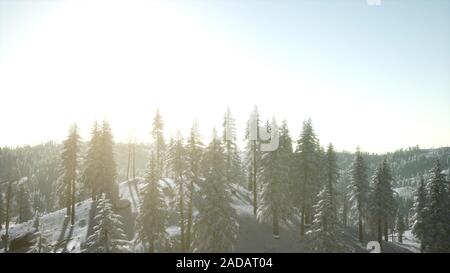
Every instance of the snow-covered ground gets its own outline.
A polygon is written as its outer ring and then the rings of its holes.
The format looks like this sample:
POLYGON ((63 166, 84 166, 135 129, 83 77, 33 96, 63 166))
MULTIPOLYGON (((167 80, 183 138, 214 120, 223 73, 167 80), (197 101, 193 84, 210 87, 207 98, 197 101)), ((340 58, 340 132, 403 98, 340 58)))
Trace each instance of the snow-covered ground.
MULTIPOLYGON (((235 248, 235 252, 306 252, 305 244, 300 241, 298 231, 298 221, 294 221, 287 224, 282 224, 280 228, 280 238, 273 238, 272 233, 272 224, 258 222, 253 214, 252 199, 252 193, 240 185, 232 185, 230 190, 232 194, 232 207, 236 210, 239 225, 238 240, 235 248)), ((76 218, 75 225, 71 225, 64 209, 47 214, 40 217, 40 227, 43 234, 52 247, 52 252, 82 252, 83 244, 89 231, 89 222, 92 217, 91 213, 92 201, 89 199, 76 204, 76 218)), ((137 178, 133 181, 126 181, 119 184, 120 198, 128 201, 123 201, 124 208, 122 214, 126 232, 131 240, 134 236, 134 221, 139 209, 140 193, 145 186, 145 179, 137 178)), ((171 216, 167 230, 172 241, 176 241, 180 232, 177 221, 176 206, 173 205, 173 196, 175 188, 174 181, 170 179, 165 179, 161 182, 163 191, 171 216)), ((419 245, 408 230, 402 243, 387 243, 386 252, 418 252, 419 245)), ((358 243, 355 230, 343 229, 340 235, 345 243, 349 252, 367 252, 366 247, 358 243)), ((34 220, 25 223, 17 224, 12 223, 10 229, 11 240, 35 231, 34 220)), ((400 194, 409 194, 397 189, 400 194)), ((5 233, 3 228, 0 233, 5 233)), ((176 247, 172 250, 177 251, 176 247)))
POLYGON ((408 250, 415 253, 420 253, 420 244, 414 236, 411 231, 412 230, 407 230, 403 235, 403 242, 401 243, 396 242, 395 244, 408 250))
POLYGON ((393 190, 398 193, 398 195, 402 198, 408 199, 413 198, 414 194, 415 188, 410 186, 406 186, 404 187, 394 188, 393 190))
MULTIPOLYGON (((89 214, 92 203, 91 198, 82 202, 77 203, 76 210, 75 224, 71 225, 69 220, 66 216, 66 210, 64 209, 60 210, 44 215, 39 218, 40 229, 50 244, 53 252, 81 252, 81 244, 85 241, 90 217, 89 214)), ((28 233, 33 233, 35 230, 34 223, 34 219, 24 223, 16 224, 12 224, 10 227, 10 238, 13 239, 28 233)), ((4 229, 0 234, 4 235, 4 229)))

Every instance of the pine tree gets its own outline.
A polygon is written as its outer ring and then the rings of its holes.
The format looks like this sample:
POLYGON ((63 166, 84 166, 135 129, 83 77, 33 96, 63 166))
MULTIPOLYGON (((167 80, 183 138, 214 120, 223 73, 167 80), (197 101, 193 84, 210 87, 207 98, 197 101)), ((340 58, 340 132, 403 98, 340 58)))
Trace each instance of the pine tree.
MULTIPOLYGON (((165 168, 165 174, 164 176, 168 178, 175 179, 175 175, 172 171, 171 164, 170 159, 171 161, 171 153, 175 144, 175 140, 173 136, 171 134, 171 136, 168 143, 166 147, 166 153, 164 157, 165 159, 166 157, 167 168, 165 168)), ((161 174, 159 175, 162 179, 163 175, 160 173, 161 174)), ((159 168, 158 171, 159 173, 159 168)))
POLYGON ((450 213, 448 195, 445 176, 442 172, 442 168, 438 159, 435 165, 432 169, 430 179, 428 183, 429 192, 428 199, 428 204, 426 212, 427 214, 425 218, 425 234, 423 237, 424 250, 427 252, 437 253, 450 251, 450 213))
POLYGON ((307 222, 311 222, 313 198, 318 193, 314 190, 317 188, 316 182, 318 177, 318 165, 319 154, 317 150, 318 145, 318 141, 313 129, 311 118, 303 122, 303 129, 297 144, 295 158, 298 172, 295 193, 296 197, 294 201, 296 205, 300 210, 300 234, 302 238, 305 233, 305 226, 307 222))
POLYGON ((336 187, 338 175, 338 171, 336 155, 333 145, 330 143, 328 146, 326 154, 326 172, 325 170, 326 176, 327 185, 331 198, 332 196, 331 203, 332 203, 335 215, 337 217, 336 205, 335 195, 336 197, 334 188, 336 187))
POLYGON ((360 243, 363 243, 363 235, 364 233, 363 220, 365 216, 365 211, 367 210, 368 200, 368 195, 369 187, 367 175, 367 167, 361 152, 358 147, 356 152, 355 159, 352 165, 350 173, 351 173, 351 183, 350 188, 351 192, 351 196, 349 201, 354 205, 358 214, 358 229, 359 239, 360 243))
POLYGON ((186 202, 185 198, 186 192, 185 178, 186 166, 186 153, 185 148, 183 145, 183 139, 180 133, 179 133, 174 141, 174 144, 170 147, 169 154, 169 164, 171 171, 174 176, 174 180, 177 188, 176 191, 176 196, 178 208, 180 228, 180 248, 181 252, 186 252, 186 223, 185 210, 186 202))
POLYGON ((94 201, 100 193, 100 183, 102 174, 101 151, 101 130, 96 120, 91 131, 91 138, 89 142, 88 147, 87 154, 85 160, 85 170, 83 175, 84 185, 84 190, 86 194, 89 190, 94 201))
POLYGON ((12 182, 10 181, 7 186, 5 202, 6 202, 5 215, 5 233, 3 238, 4 242, 4 250, 5 254, 8 250, 9 244, 9 228, 11 216, 11 204, 13 196, 12 182))
MULTIPOLYGON (((279 227, 279 221, 286 221, 290 211, 290 204, 288 196, 289 190, 289 162, 292 155, 292 146, 288 131, 287 126, 284 122, 282 129, 280 130, 279 147, 277 150, 263 153, 260 166, 259 177, 261 187, 259 201, 260 199, 260 204, 258 208, 257 219, 263 222, 272 222, 273 228, 273 237, 277 239, 280 238, 279 227)), ((272 121, 271 132, 273 138, 274 133, 278 133, 278 127, 275 120, 272 121)))
POLYGON ((314 251, 323 252, 339 252, 342 248, 342 244, 338 238, 337 221, 334 206, 332 202, 333 198, 329 189, 329 185, 325 184, 322 190, 318 195, 318 202, 313 206, 314 210, 314 217, 311 230, 307 234, 310 240, 310 245, 314 251))
POLYGON ((228 107, 224 117, 223 126, 223 142, 225 147, 225 151, 227 163, 227 169, 226 174, 228 183, 236 183, 240 184, 242 175, 241 176, 242 171, 241 160, 240 161, 239 150, 237 144, 236 129, 235 120, 231 113, 230 109, 228 107))
POLYGON ((4 193, 0 192, 0 231, 3 227, 3 223, 5 222, 5 211, 3 198, 3 194, 4 193))
POLYGON ((164 124, 158 108, 154 118, 153 125, 152 134, 154 142, 154 148, 156 153, 157 169, 160 175, 159 178, 161 179, 164 172, 165 165, 166 159, 166 146, 163 133, 164 128, 164 124))
POLYGON ((78 134, 78 129, 76 123, 70 128, 68 137, 63 144, 63 151, 61 155, 62 167, 61 165, 62 172, 60 180, 60 201, 62 205, 65 205, 66 209, 67 216, 70 216, 72 225, 74 224, 75 216, 75 195, 77 175, 78 158, 79 146, 80 138, 78 134))
POLYGON ((18 210, 18 222, 20 223, 25 222, 31 219, 33 214, 32 213, 31 205, 30 200, 30 196, 28 192, 22 184, 20 185, 19 186, 16 201, 17 206, 18 210))
POLYGON ((189 251, 191 246, 191 237, 193 221, 193 206, 195 190, 195 186, 198 185, 201 174, 200 171, 202 157, 204 149, 204 144, 202 143, 200 135, 198 131, 198 126, 197 122, 194 122, 191 128, 190 135, 188 139, 186 148, 187 158, 187 172, 186 176, 189 182, 188 189, 187 215, 186 238, 186 245, 185 247, 186 251, 189 251))
POLYGON ((257 211, 257 195, 258 191, 257 182, 257 175, 258 165, 261 157, 259 137, 259 115, 257 107, 255 106, 253 111, 251 114, 247 124, 245 139, 247 140, 246 151, 246 164, 249 171, 248 182, 249 182, 248 189, 253 192, 253 212, 256 217, 257 211))
POLYGON ((288 192, 286 195, 287 201, 290 203, 291 207, 289 214, 290 218, 294 212, 292 208, 293 201, 295 198, 294 193, 295 195, 295 183, 297 179, 296 174, 294 170, 296 167, 294 157, 293 142, 288 128, 287 121, 283 120, 280 130, 279 145, 278 149, 282 149, 284 155, 282 162, 283 166, 286 166, 288 174, 288 192))
POLYGON ((378 241, 382 246, 382 238, 384 233, 386 242, 388 240, 386 231, 389 222, 392 218, 394 214, 395 210, 395 201, 393 195, 393 191, 391 185, 392 177, 385 158, 377 168, 373 177, 373 191, 371 197, 371 207, 372 215, 375 221, 377 226, 378 241))
POLYGON ((238 229, 235 210, 231 207, 231 193, 227 187, 225 174, 226 170, 226 159, 221 141, 218 139, 215 129, 213 133, 213 138, 206 149, 202 162, 202 171, 204 178, 201 182, 199 196, 201 196, 198 207, 198 213, 194 225, 194 241, 195 250, 199 252, 229 252, 233 251, 238 229))
POLYGON ((106 194, 103 192, 96 202, 95 214, 93 226, 93 233, 86 239, 86 247, 88 252, 95 253, 125 252, 129 252, 129 243, 123 230, 123 226, 120 216, 114 213, 112 204, 110 200, 106 198, 106 194))
POLYGON ((101 149, 101 165, 102 169, 101 174, 101 189, 100 193, 105 193, 107 197, 114 205, 118 199, 119 195, 119 191, 117 181, 116 182, 117 174, 116 165, 114 157, 113 146, 113 137, 110 125, 108 121, 104 120, 102 125, 102 129, 100 141, 101 149))
POLYGON ((167 207, 161 191, 158 178, 156 157, 152 152, 151 161, 150 159, 149 169, 146 180, 147 184, 144 192, 143 199, 140 209, 139 216, 137 220, 137 229, 140 239, 144 244, 148 244, 148 252, 155 252, 158 246, 162 246, 167 236, 166 232, 167 222, 167 207))
POLYGON ((351 177, 350 169, 345 170, 341 170, 338 176, 338 180, 336 190, 336 194, 337 204, 336 208, 341 213, 340 219, 343 226, 347 227, 349 215, 350 200, 349 202, 351 192, 349 191, 350 187, 351 177))
POLYGON ((427 198, 427 192, 425 183, 425 179, 421 175, 419 185, 415 193, 415 197, 413 211, 414 211, 413 218, 413 222, 412 233, 418 238, 421 243, 421 250, 423 253, 425 247, 424 243, 425 227, 425 220, 427 213, 427 207, 428 203, 427 198))
POLYGON ((387 215, 386 219, 384 223, 384 233, 385 241, 388 241, 388 230, 390 224, 391 226, 393 231, 395 223, 395 216, 396 212, 398 209, 398 205, 395 199, 394 198, 394 191, 392 190, 392 186, 394 183, 392 172, 387 162, 386 158, 382 161, 383 175, 385 181, 386 189, 386 201, 385 208, 386 206, 387 215))
POLYGON ((402 243, 403 241, 403 235, 405 231, 405 223, 403 215, 400 211, 397 215, 396 222, 396 229, 398 236, 398 242, 402 243))

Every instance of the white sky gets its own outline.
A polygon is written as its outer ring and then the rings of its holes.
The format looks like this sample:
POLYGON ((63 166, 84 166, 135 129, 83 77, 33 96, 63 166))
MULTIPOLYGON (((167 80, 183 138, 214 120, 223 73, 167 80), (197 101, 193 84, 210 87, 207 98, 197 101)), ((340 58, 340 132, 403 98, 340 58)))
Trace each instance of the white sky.
MULTIPOLYGON (((198 118, 203 136, 209 139, 213 127, 221 127, 223 116, 228 104, 238 123, 238 137, 242 140, 244 124, 256 103, 264 118, 287 119, 293 138, 297 139, 303 119, 311 117, 322 144, 332 141, 338 150, 353 150, 358 144, 366 151, 381 152, 418 144, 427 147, 450 145, 449 124, 436 126, 430 116, 410 118, 409 113, 397 113, 397 106, 355 91, 356 86, 347 86, 311 72, 307 68, 292 70, 241 46, 239 42, 211 26, 201 18, 175 5, 149 1, 133 1, 129 2, 103 1, 69 1, 56 4, 48 10, 17 17, 16 29, 10 29, 11 23, 0 29, 0 39, 7 38, 8 42, 0 42, 0 146, 34 144, 49 140, 63 140, 71 122, 77 122, 86 141, 89 137, 89 130, 95 118, 107 117, 110 121, 116 141, 125 141, 132 130, 140 141, 149 142, 151 126, 155 111, 158 106, 165 121, 168 137, 179 128, 186 136, 193 119, 198 118)), ((32 7, 38 12, 40 7, 32 7)))

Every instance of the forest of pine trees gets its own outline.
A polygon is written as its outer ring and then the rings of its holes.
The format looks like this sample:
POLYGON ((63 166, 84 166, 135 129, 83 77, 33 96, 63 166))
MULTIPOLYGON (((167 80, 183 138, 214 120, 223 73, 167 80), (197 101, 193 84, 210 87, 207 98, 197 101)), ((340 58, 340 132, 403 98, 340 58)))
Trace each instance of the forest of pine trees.
POLYGON ((434 168, 430 171, 428 181, 426 182, 422 179, 416 193, 416 197, 414 209, 414 216, 413 233, 420 239, 421 245, 421 250, 424 252, 448 252, 450 243, 450 225, 448 217, 450 214, 448 181, 442 171, 441 165, 439 161, 436 161, 434 168))
POLYGON ((306 244, 311 251, 324 252, 347 251, 342 235, 345 230, 351 230, 363 248, 370 241, 377 240, 383 249, 386 242, 403 241, 405 231, 410 229, 419 241, 423 252, 450 252, 450 214, 449 183, 438 159, 429 172, 421 174, 412 208, 402 199, 394 189, 398 182, 394 173, 398 165, 393 164, 391 156, 373 157, 357 148, 355 153, 346 157, 348 164, 342 164, 343 153, 338 153, 332 143, 322 146, 310 118, 304 121, 298 138, 292 137, 286 120, 279 125, 275 119, 262 123, 256 106, 250 115, 245 132, 245 148, 240 151, 235 120, 229 108, 225 112, 221 133, 214 129, 209 140, 204 140, 200 133, 198 121, 194 121, 190 130, 184 138, 180 132, 166 142, 163 117, 158 108, 149 135, 152 144, 146 148, 145 178, 141 187, 136 184, 136 172, 145 173, 140 169, 136 170, 136 143, 126 145, 126 178, 128 182, 131 168, 134 186, 139 195, 136 216, 133 220, 134 237, 127 234, 120 209, 123 202, 119 187, 118 169, 122 168, 118 162, 112 130, 108 121, 94 122, 88 142, 81 140, 76 124, 70 127, 68 135, 61 145, 59 154, 47 147, 45 151, 57 164, 46 162, 48 177, 41 180, 39 171, 30 176, 9 149, 1 149, 0 160, 5 167, 0 169, 0 231, 4 230, 2 244, 4 251, 8 251, 9 235, 8 231, 11 225, 26 222, 47 212, 63 209, 71 225, 76 224, 77 203, 89 199, 92 203, 89 232, 83 245, 86 252, 128 252, 133 251, 156 252, 166 251, 187 252, 233 252, 239 239, 240 223, 232 200, 237 188, 243 189, 248 195, 254 218, 258 223, 270 225, 273 239, 278 241, 283 235, 282 231, 287 225, 295 227, 299 242, 306 244), (175 211, 176 224, 178 231, 176 239, 170 238, 167 229, 171 210, 175 211), (275 151, 264 151, 260 146, 268 141, 261 136, 279 140, 278 147, 275 151), (162 185, 173 184, 173 196, 169 198, 162 185), (53 178, 55 183, 55 191, 47 191, 47 184, 53 178), (34 181, 43 181, 36 185, 34 181))

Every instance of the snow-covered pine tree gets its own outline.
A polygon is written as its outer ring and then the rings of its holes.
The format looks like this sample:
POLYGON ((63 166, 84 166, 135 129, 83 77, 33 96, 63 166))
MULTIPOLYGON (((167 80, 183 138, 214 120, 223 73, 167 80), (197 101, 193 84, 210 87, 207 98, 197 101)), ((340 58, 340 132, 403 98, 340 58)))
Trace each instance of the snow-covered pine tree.
POLYGON ((156 156, 152 153, 149 165, 149 168, 146 179, 147 184, 143 194, 143 200, 140 206, 139 215, 137 221, 137 230, 140 240, 144 245, 148 244, 147 248, 148 252, 155 252, 159 246, 163 246, 167 237, 166 231, 167 223, 167 207, 160 188, 158 177, 156 156))
POLYGON ((10 181, 7 186, 5 198, 5 233, 3 237, 4 245, 4 250, 5 254, 8 250, 9 242, 9 228, 11 216, 11 204, 13 196, 12 182, 10 181))
POLYGON ((33 215, 31 206, 30 197, 30 196, 27 190, 22 183, 18 186, 18 190, 16 198, 16 202, 18 210, 18 222, 20 223, 25 222, 31 219, 33 215))
POLYGON ((159 108, 158 108, 155 115, 153 122, 152 134, 153 138, 153 147, 155 150, 156 155, 157 167, 158 172, 160 175, 159 179, 161 179, 164 173, 164 171, 166 163, 166 146, 164 138, 164 123, 160 114, 159 108))
POLYGON ((382 238, 384 233, 386 242, 388 240, 386 231, 388 224, 391 220, 394 215, 395 211, 395 202, 391 185, 392 181, 392 177, 385 158, 377 168, 373 177, 373 191, 371 194, 371 211, 372 216, 376 223, 377 227, 377 239, 381 246, 382 244, 382 238))
POLYGON ((349 215, 350 201, 349 203, 350 193, 350 185, 351 179, 350 168, 348 169, 344 169, 339 171, 338 178, 335 190, 336 192, 335 199, 336 197, 336 208, 340 216, 338 217, 343 226, 347 227, 349 215))
POLYGON ((247 124, 245 135, 245 140, 247 141, 245 149, 246 157, 246 168, 249 172, 248 177, 248 189, 253 192, 253 212, 256 217, 257 211, 257 193, 258 189, 257 184, 257 175, 258 165, 260 161, 261 155, 259 137, 259 114, 256 104, 251 114, 247 124))
POLYGON ((288 192, 286 196, 291 205, 291 208, 289 214, 290 218, 294 212, 292 208, 293 201, 295 198, 294 194, 295 194, 294 186, 297 178, 295 177, 296 173, 293 171, 295 168, 294 152, 293 147, 293 143, 287 123, 287 120, 284 119, 280 128, 279 145, 278 149, 282 149, 284 151, 283 162, 282 164, 287 167, 288 173, 288 192))
POLYGON ((404 218, 402 212, 399 211, 397 214, 396 223, 396 229, 398 237, 398 242, 402 243, 403 241, 403 235, 405 231, 405 223, 404 218))
POLYGON ((169 153, 169 167, 173 176, 176 187, 176 200, 178 208, 180 231, 180 251, 185 253, 186 249, 185 233, 186 231, 186 217, 185 212, 186 202, 185 198, 187 190, 186 187, 185 175, 186 173, 186 152, 185 148, 183 144, 183 139, 179 131, 173 143, 170 148, 169 153))
POLYGON ((195 120, 192 125, 186 147, 187 167, 186 177, 188 181, 188 189, 187 212, 186 239, 186 251, 190 251, 191 245, 191 240, 192 234, 194 199, 195 190, 195 186, 198 185, 201 174, 200 172, 202 156, 204 151, 204 145, 201 140, 198 127, 198 124, 195 120))
POLYGON ((307 233, 309 244, 313 251, 322 252, 337 252, 341 251, 343 246, 339 239, 338 232, 338 224, 333 203, 333 198, 329 189, 329 187, 326 183, 318 195, 318 202, 313 206, 314 212, 314 216, 311 230, 307 233))
POLYGON ((58 193, 61 206, 66 206, 66 214, 70 217, 72 226, 74 224, 75 214, 75 201, 78 160, 78 156, 80 139, 78 132, 77 124, 73 124, 70 129, 67 139, 63 143, 63 150, 61 154, 61 175, 59 181, 58 193))
POLYGON ((331 201, 334 209, 336 218, 337 218, 337 213, 336 209, 337 209, 336 199, 335 188, 337 183, 338 175, 338 171, 336 155, 332 143, 329 143, 326 153, 326 165, 325 169, 327 185, 331 197, 332 197, 331 201))
POLYGON ((83 194, 85 197, 89 196, 89 191, 93 201, 99 196, 100 192, 100 183, 102 173, 101 158, 101 128, 96 120, 91 130, 91 138, 88 144, 87 154, 85 158, 85 163, 83 177, 84 185, 83 190, 83 194))
POLYGON ((439 160, 436 160, 435 166, 432 169, 428 184, 429 193, 428 198, 428 207, 426 211, 424 230, 425 234, 423 238, 423 242, 425 251, 434 253, 449 252, 450 250, 450 213, 448 195, 445 175, 442 170, 439 160))
MULTIPOLYGON (((175 175, 172 171, 171 164, 170 159, 171 161, 171 153, 175 144, 175 140, 173 136, 174 135, 171 135, 167 144, 165 147, 166 151, 165 152, 164 159, 165 157, 165 164, 167 165, 165 169, 165 173, 163 174, 160 173, 159 175, 163 180, 163 176, 165 178, 170 178, 174 180, 175 179, 175 175)), ((159 168, 158 171, 159 173, 159 168)))
MULTIPOLYGON (((283 127, 283 130, 280 130, 279 146, 277 150, 273 151, 263 152, 259 169, 259 183, 261 186, 259 193, 259 204, 258 208, 257 219, 262 222, 271 222, 272 224, 273 238, 280 239, 279 226, 280 222, 285 221, 290 212, 289 191, 289 164, 292 153, 292 146, 288 132, 287 127, 283 127)), ((273 139, 274 133, 278 133, 278 127, 274 118, 271 127, 271 133, 273 139)))
POLYGON ((106 198, 106 194, 104 192, 96 202, 95 213, 93 224, 93 233, 86 239, 86 252, 97 253, 125 252, 129 252, 129 242, 123 230, 123 224, 119 215, 114 213, 112 204, 110 200, 106 198))
POLYGON ((421 243, 421 251, 424 252, 425 244, 424 246, 425 238, 424 239, 425 231, 425 219, 427 215, 427 208, 428 204, 427 197, 427 191, 424 177, 420 175, 419 185, 417 189, 416 189, 414 202, 413 213, 412 222, 413 220, 412 232, 415 236, 421 243))
POLYGON ((317 179, 319 175, 318 169, 319 165, 318 163, 319 155, 317 150, 318 146, 318 140, 312 126, 312 121, 309 119, 303 122, 302 132, 298 141, 294 157, 296 164, 297 179, 295 189, 294 187, 296 199, 294 201, 300 212, 300 236, 303 237, 305 233, 305 228, 306 224, 312 222, 312 212, 313 198, 319 192, 315 192, 316 185, 313 184, 317 179))
POLYGON ((101 186, 101 193, 105 193, 107 198, 114 204, 115 204, 119 197, 119 190, 118 185, 116 180, 117 176, 117 170, 116 163, 114 157, 113 147, 114 145, 112 131, 109 123, 107 120, 103 120, 102 129, 100 141, 101 145, 101 161, 102 173, 101 186))
POLYGON ((384 182, 386 189, 386 202, 385 207, 387 212, 386 217, 384 224, 384 228, 383 232, 384 232, 385 241, 388 241, 388 230, 389 228, 393 230, 395 225, 395 219, 396 211, 398 210, 398 206, 397 202, 394 197, 394 192, 392 186, 394 182, 391 169, 388 163, 386 157, 382 162, 384 182))
POLYGON ((3 227, 3 223, 5 222, 5 209, 3 197, 3 194, 4 193, 0 192, 0 231, 3 227))
POLYGON ((358 216, 358 234, 360 243, 364 243, 364 231, 363 220, 366 216, 365 213, 367 209, 368 202, 368 198, 369 184, 367 174, 367 167, 365 161, 359 148, 357 148, 354 161, 350 171, 351 175, 350 192, 350 197, 349 201, 353 204, 353 208, 357 210, 358 216))
POLYGON ((228 183, 236 183, 241 184, 243 180, 243 172, 242 165, 239 153, 239 149, 237 145, 236 129, 235 120, 231 113, 230 109, 228 107, 224 117, 223 126, 223 143, 225 147, 225 151, 227 163, 227 170, 226 174, 228 183))
POLYGON ((231 205, 231 194, 227 186, 225 174, 226 168, 226 159, 221 141, 218 137, 214 129, 213 137, 204 154, 202 161, 202 171, 204 179, 199 184, 200 188, 199 196, 201 196, 198 207, 198 214, 195 219, 194 226, 194 236, 193 240, 194 250, 198 252, 229 252, 233 251, 238 229, 238 224, 236 218, 236 213, 234 209, 231 205))

